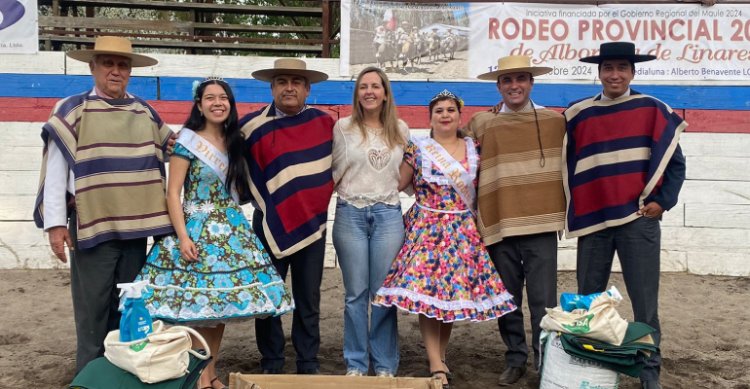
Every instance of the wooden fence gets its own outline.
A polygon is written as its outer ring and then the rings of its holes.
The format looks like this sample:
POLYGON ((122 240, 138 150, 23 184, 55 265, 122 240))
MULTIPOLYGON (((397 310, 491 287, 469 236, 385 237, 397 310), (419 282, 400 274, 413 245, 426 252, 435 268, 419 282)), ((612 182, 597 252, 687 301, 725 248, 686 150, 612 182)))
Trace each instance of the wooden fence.
POLYGON ((91 45, 97 36, 106 34, 131 38, 134 46, 155 49, 167 49, 180 54, 234 54, 239 52, 282 56, 302 54, 327 58, 334 53, 333 47, 338 45, 337 36, 340 28, 339 0, 296 1, 304 6, 286 6, 283 0, 279 0, 277 6, 265 6, 212 3, 215 0, 192 0, 184 2, 169 1, 115 0, 39 0, 40 8, 49 12, 39 12, 39 38, 46 50, 60 50, 62 44, 91 45), (234 16, 243 16, 264 20, 263 24, 252 24, 234 16), (149 16, 128 17, 118 16, 116 10, 122 10, 119 15, 138 13, 149 16), (229 18, 234 22, 222 22, 229 18))

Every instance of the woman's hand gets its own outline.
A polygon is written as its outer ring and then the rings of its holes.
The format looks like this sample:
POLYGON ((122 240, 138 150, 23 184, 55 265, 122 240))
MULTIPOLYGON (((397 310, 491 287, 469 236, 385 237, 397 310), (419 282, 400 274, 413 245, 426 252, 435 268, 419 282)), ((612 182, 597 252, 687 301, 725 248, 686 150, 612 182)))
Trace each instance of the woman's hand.
POLYGON ((190 262, 197 262, 198 260, 197 249, 195 245, 191 239, 187 238, 183 239, 180 239, 180 252, 183 258, 190 262))

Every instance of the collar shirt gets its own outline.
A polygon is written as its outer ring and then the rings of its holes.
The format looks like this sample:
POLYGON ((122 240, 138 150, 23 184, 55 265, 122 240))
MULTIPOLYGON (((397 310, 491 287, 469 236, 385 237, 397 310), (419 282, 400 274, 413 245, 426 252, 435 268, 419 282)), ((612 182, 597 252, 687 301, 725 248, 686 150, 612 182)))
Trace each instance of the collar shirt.
POLYGON ((501 102, 501 108, 499 112, 502 113, 525 112, 530 112, 534 109, 544 109, 545 107, 537 104, 535 103, 531 100, 529 100, 525 106, 520 109, 516 111, 515 111, 511 109, 503 102, 501 102))
MULTIPOLYGON (((603 91, 600 95, 600 100, 603 101, 610 101, 615 100, 605 95, 603 91)), ((615 99, 617 99, 630 96, 631 94, 631 90, 629 87, 628 90, 620 96, 615 99)))

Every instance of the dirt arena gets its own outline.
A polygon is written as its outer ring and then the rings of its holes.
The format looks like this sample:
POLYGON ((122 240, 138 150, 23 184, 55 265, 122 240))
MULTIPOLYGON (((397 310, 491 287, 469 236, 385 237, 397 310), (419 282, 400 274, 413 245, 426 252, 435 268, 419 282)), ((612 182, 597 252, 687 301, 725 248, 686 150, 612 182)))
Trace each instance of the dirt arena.
MULTIPOLYGON (((750 278, 687 275, 683 273, 663 273, 661 280, 660 312, 663 332, 663 358, 662 381, 664 388, 717 388, 750 389, 750 313, 748 306, 750 278)), ((63 270, 2 270, 0 274, 0 292, 2 296, 0 307, 0 388, 64 388, 73 379, 75 344, 68 272, 63 270)), ((494 388, 504 365, 503 357, 504 349, 495 322, 482 323, 457 323, 448 353, 448 364, 455 375, 454 388, 494 388)), ((326 269, 322 290, 322 344, 320 354, 322 374, 345 374, 342 358, 343 289, 339 269, 326 269)), ((223 379, 230 372, 258 373, 260 356, 256 349, 252 321, 228 325, 218 367, 223 379)), ((428 369, 416 319, 414 315, 400 314, 399 319, 401 354, 400 376, 427 376, 428 369)), ((575 281, 573 272, 560 272, 559 291, 575 291, 575 281)), ((537 388, 538 375, 530 370, 516 388, 537 388)), ((639 389, 638 379, 623 376, 621 389, 639 389)), ((294 353, 292 345, 288 342, 286 372, 294 372, 294 353)), ((631 318, 629 301, 624 301, 619 310, 624 317, 631 318)), ((616 274, 611 281, 622 290, 626 290, 620 276, 616 274)), ((285 329, 288 335, 290 320, 285 318, 285 329)))

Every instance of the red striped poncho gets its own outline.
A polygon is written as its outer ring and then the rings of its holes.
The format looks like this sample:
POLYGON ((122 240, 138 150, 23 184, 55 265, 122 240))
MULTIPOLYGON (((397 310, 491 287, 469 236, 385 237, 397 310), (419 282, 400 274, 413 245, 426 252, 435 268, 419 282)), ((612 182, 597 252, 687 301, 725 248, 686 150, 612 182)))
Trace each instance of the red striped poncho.
POLYGON ((606 228, 625 224, 639 217, 636 213, 647 197, 659 189, 664 171, 678 144, 680 134, 687 125, 669 106, 650 96, 631 91, 630 96, 608 101, 601 100, 599 95, 574 103, 564 112, 567 122, 566 133, 563 146, 563 179, 567 202, 566 231, 568 237, 575 237, 589 234, 606 228))
POLYGON ((245 154, 250 173, 250 188, 254 204, 263 214, 263 227, 269 247, 275 257, 280 258, 294 253, 324 236, 326 226, 328 205, 333 192, 332 165, 332 144, 334 120, 327 114, 315 108, 308 108, 293 116, 276 117, 275 106, 272 104, 243 118, 240 123, 245 140, 246 150, 245 154))

